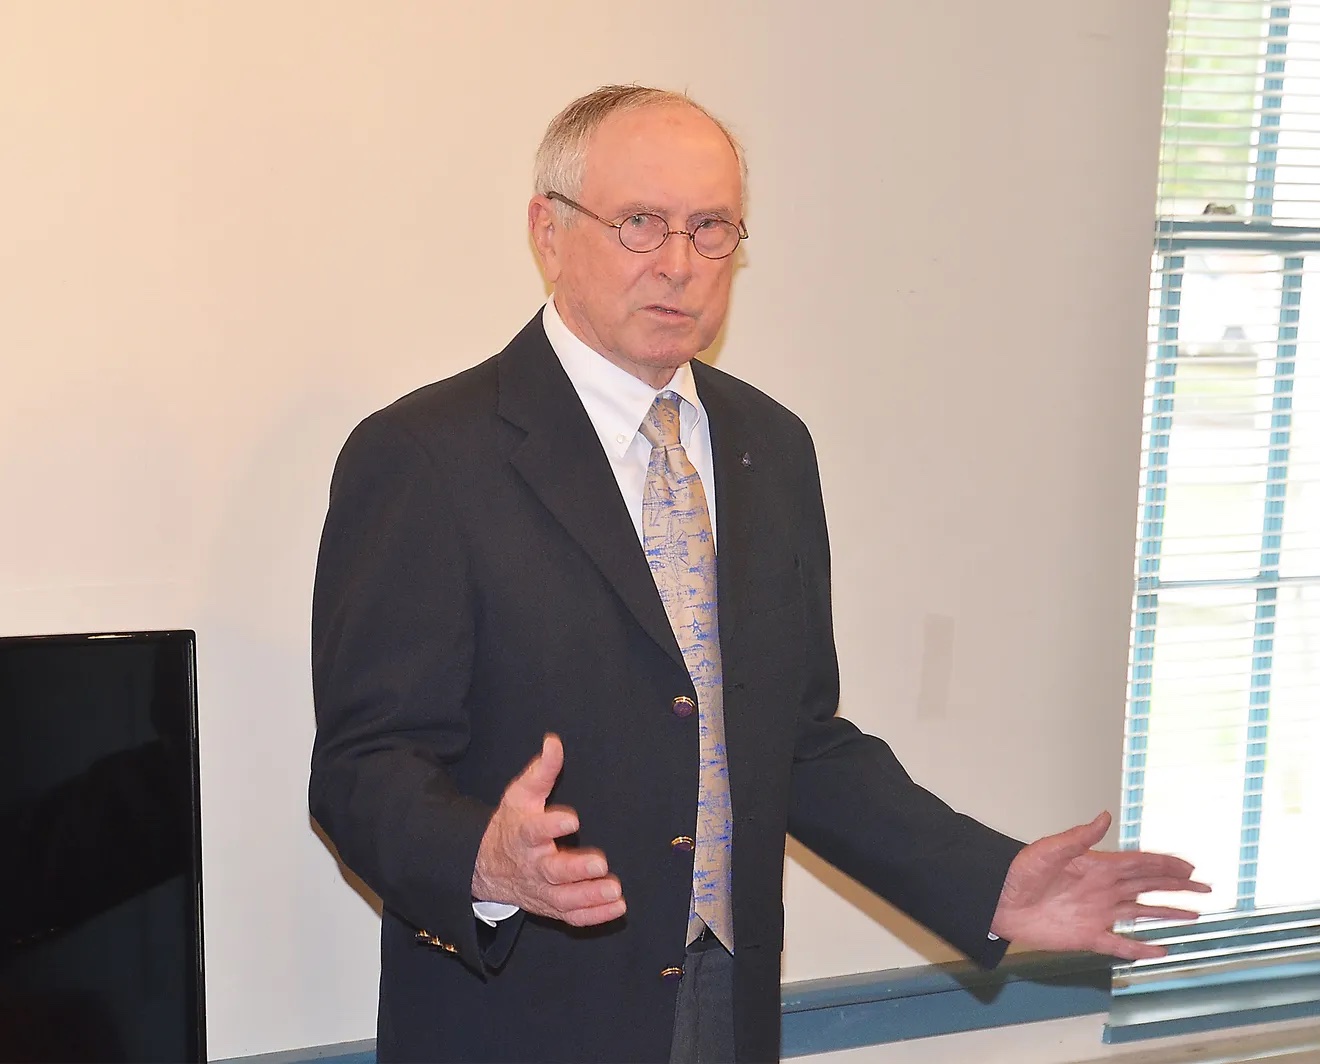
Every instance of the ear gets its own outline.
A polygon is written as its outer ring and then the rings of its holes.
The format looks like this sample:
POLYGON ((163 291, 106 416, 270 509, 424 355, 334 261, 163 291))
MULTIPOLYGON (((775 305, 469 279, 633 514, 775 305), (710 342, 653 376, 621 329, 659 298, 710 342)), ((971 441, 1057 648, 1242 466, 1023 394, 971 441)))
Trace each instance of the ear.
POLYGON ((542 264, 542 270, 548 284, 555 284, 561 271, 559 245, 561 230, 553 202, 541 195, 536 195, 530 200, 528 208, 528 225, 531 238, 542 264))

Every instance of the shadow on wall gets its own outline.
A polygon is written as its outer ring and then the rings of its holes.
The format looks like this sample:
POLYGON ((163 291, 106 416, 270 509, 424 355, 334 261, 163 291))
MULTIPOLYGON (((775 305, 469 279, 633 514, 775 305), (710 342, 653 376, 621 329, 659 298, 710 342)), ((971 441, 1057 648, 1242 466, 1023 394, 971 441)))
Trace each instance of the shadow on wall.
MULTIPOLYGON (((928 963, 938 964, 961 958, 961 955, 936 935, 926 930, 888 903, 816 855, 796 840, 789 838, 786 849, 787 855, 802 866, 809 874, 896 938, 909 949, 921 955, 928 963)), ((786 946, 784 961, 788 955, 786 946)))

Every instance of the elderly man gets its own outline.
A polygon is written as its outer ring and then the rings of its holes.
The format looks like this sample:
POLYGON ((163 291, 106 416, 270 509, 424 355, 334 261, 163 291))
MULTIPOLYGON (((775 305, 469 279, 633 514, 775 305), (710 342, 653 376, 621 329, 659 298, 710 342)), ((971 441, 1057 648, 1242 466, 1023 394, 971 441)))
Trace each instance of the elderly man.
POLYGON ((376 412, 351 435, 336 469, 319 562, 312 626, 318 729, 312 764, 311 809, 346 861, 384 900, 378 1053, 381 1060, 562 1061, 770 1060, 778 1057, 782 850, 787 831, 984 965, 996 964, 1010 939, 1040 948, 1090 948, 1132 958, 1157 951, 1110 933, 1116 918, 1191 915, 1136 902, 1143 890, 1196 889, 1186 863, 1160 855, 1093 853, 1108 818, 1024 846, 954 811, 909 779, 885 743, 836 716, 838 681, 831 625, 829 555, 815 456, 807 430, 793 414, 751 387, 696 361, 724 322, 737 246, 744 237, 742 150, 726 128, 685 96, 639 87, 606 87, 573 103, 551 122, 538 155, 528 226, 554 296, 498 356, 376 412))

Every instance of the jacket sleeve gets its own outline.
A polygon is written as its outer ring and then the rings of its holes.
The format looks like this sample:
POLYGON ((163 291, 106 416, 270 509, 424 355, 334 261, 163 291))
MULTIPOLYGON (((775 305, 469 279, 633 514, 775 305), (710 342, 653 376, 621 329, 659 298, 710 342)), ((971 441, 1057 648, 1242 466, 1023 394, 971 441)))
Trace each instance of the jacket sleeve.
POLYGON ((520 913, 480 936, 471 905, 471 879, 478 849, 494 808, 458 791, 451 771, 467 750, 469 730, 467 699, 474 649, 473 596, 464 547, 441 470, 417 440, 384 411, 364 421, 345 444, 335 470, 317 566, 312 623, 312 660, 317 730, 312 756, 309 796, 311 812, 346 864, 378 894, 386 907, 425 935, 420 940, 455 953, 479 974, 502 963, 523 920, 520 913))
POLYGON ((987 937, 1008 867, 1023 845, 954 810, 910 778, 886 743, 838 717, 839 677, 832 627, 829 544, 814 447, 807 436, 800 497, 803 501, 801 568, 806 617, 807 667, 796 735, 789 812, 789 831, 803 844, 911 916, 983 966, 994 966, 1002 957, 1007 944, 987 937))

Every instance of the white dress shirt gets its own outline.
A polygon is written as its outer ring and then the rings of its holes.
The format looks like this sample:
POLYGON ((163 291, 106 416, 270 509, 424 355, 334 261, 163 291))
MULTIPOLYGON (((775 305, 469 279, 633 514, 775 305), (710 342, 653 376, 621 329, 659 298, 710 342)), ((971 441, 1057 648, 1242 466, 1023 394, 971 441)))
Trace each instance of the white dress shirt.
MULTIPOLYGON (((559 316, 552 297, 542 311, 542 324, 552 347, 588 415, 608 459, 641 545, 644 540, 642 525, 642 502, 651 446, 638 429, 659 394, 668 391, 680 396, 680 440, 690 461, 697 470, 706 495, 713 536, 717 539, 716 505, 709 423, 699 398, 690 364, 679 365, 670 381, 660 389, 654 388, 607 360, 572 333, 559 316)), ((473 902, 474 914, 490 926, 518 912, 518 906, 491 902, 473 902)))

